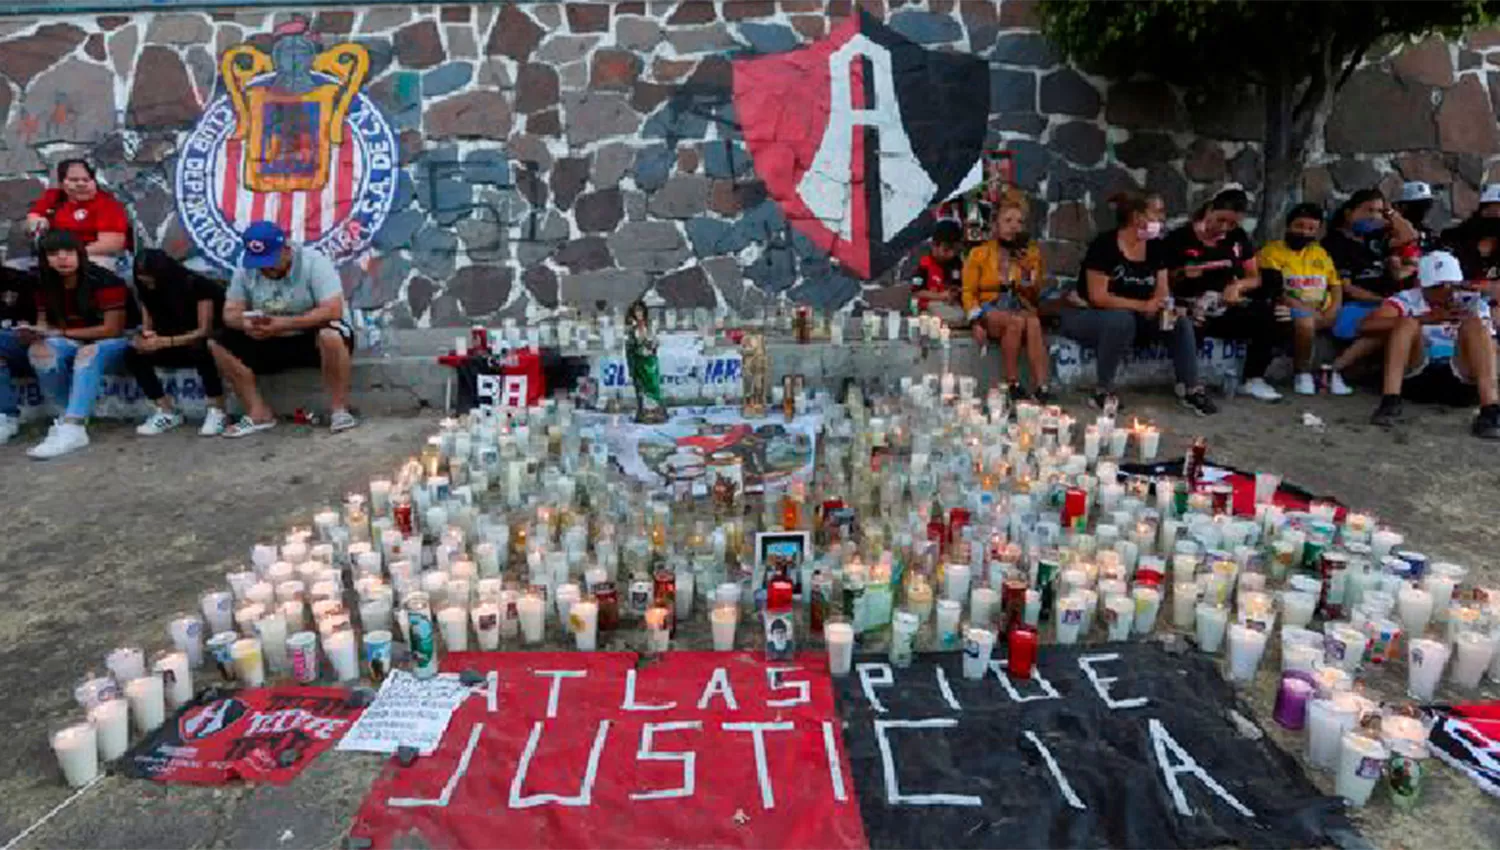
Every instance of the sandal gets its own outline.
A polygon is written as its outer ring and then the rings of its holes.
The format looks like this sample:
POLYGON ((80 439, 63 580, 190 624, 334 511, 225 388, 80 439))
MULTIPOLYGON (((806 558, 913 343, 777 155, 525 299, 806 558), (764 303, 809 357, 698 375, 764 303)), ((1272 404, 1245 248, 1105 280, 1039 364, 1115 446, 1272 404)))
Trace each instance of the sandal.
POLYGON ((269 430, 275 427, 276 423, 274 418, 266 422, 256 422, 247 415, 241 417, 223 430, 222 436, 230 439, 245 437, 258 432, 269 430))

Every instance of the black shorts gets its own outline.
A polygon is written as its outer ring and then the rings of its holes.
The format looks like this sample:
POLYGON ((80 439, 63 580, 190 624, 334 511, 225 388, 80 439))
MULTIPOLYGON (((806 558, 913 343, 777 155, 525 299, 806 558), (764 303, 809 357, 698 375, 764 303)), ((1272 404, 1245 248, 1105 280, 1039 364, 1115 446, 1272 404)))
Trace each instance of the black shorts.
POLYGON ((1463 376, 1455 361, 1443 360, 1426 362, 1420 369, 1411 371, 1402 382, 1402 397, 1418 403, 1447 405, 1457 407, 1469 407, 1478 404, 1478 390, 1474 383, 1463 376))
MULTIPOLYGON (((317 342, 319 330, 311 330, 291 335, 257 340, 238 330, 225 328, 216 338, 218 343, 243 363, 256 375, 271 374, 290 369, 321 367, 321 355, 317 342)), ((339 322, 327 327, 339 332, 348 350, 353 351, 353 338, 347 327, 339 322)))

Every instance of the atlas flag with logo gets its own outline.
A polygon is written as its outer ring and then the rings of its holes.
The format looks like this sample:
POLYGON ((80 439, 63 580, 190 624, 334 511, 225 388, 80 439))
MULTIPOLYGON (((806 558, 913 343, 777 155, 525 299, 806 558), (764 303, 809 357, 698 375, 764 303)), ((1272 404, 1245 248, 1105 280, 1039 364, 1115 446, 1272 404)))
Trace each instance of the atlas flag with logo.
POLYGON ((868 279, 891 267, 931 231, 933 206, 980 181, 989 109, 989 66, 974 56, 925 50, 861 10, 834 28, 825 39, 799 50, 734 60, 734 107, 757 173, 791 225, 850 272, 868 279))

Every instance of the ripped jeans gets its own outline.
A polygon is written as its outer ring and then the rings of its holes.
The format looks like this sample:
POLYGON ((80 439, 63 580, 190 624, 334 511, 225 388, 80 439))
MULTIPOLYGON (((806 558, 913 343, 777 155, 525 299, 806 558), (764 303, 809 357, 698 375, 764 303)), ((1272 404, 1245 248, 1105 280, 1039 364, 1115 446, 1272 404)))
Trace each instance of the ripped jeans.
POLYGON ((100 390, 104 374, 117 369, 123 361, 130 342, 124 338, 114 338, 84 343, 60 337, 50 337, 28 346, 11 330, 0 330, 0 414, 16 416, 20 410, 10 378, 10 363, 29 361, 45 397, 67 417, 84 420, 90 415, 100 390))

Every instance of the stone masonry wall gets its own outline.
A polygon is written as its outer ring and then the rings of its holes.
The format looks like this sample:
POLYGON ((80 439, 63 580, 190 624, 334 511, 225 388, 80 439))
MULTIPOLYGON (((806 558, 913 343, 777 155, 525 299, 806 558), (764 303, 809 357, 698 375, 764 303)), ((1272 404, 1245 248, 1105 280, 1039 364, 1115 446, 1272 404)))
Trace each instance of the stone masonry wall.
MULTIPOLYGON (((1058 275, 1071 276, 1088 237, 1108 220, 1101 200, 1121 186, 1153 187, 1179 216, 1230 180, 1256 187, 1262 118, 1253 96, 1195 98, 1151 80, 1106 81, 1063 65, 1036 30, 1030 0, 860 0, 622 0, 615 2, 520 2, 398 6, 323 5, 304 11, 157 12, 0 21, 0 227, 7 228, 12 255, 25 249, 21 220, 58 158, 82 154, 98 164, 105 184, 130 205, 142 240, 182 255, 201 253, 175 189, 189 141, 228 90, 220 59, 239 44, 279 58, 276 44, 300 16, 323 49, 345 41, 363 46, 369 67, 358 90, 382 115, 398 147, 388 195, 374 185, 339 188, 338 214, 380 207, 378 233, 366 233, 341 268, 353 305, 383 315, 398 327, 462 325, 605 301, 617 307, 650 286, 669 305, 753 310, 778 297, 829 308, 895 304, 897 264, 872 241, 905 248, 925 226, 889 217, 923 178, 882 168, 875 184, 849 170, 835 173, 808 205, 833 204, 849 215, 808 214, 789 201, 829 118, 826 59, 804 66, 806 85, 769 100, 736 88, 751 60, 775 54, 806 55, 854 32, 890 51, 898 100, 938 110, 942 121, 904 119, 917 158, 934 176, 977 142, 1013 152, 1019 183, 1034 194, 1033 227, 1058 275), (945 86, 950 75, 977 68, 988 85, 945 86), (909 224, 900 241, 870 225, 884 209, 889 230, 909 224), (795 167, 776 157, 798 148, 795 167), (876 260, 845 262, 862 251, 876 260)), ((1500 32, 1488 31, 1454 45, 1433 39, 1374 57, 1353 76, 1317 142, 1300 190, 1307 199, 1330 204, 1356 188, 1418 178, 1442 185, 1443 205, 1462 215, 1473 209, 1481 183, 1500 178, 1500 32)), ((880 106, 879 64, 864 64, 853 79, 880 106)), ((854 143, 877 148, 887 166, 886 137, 856 130, 854 143)), ((312 133, 306 151, 340 155, 312 133)), ((377 159, 366 159, 362 179, 373 182, 377 159)))

